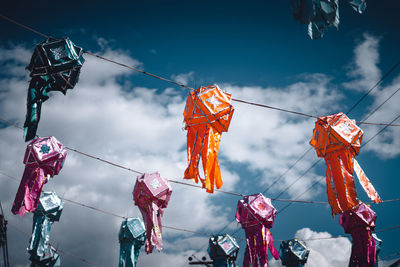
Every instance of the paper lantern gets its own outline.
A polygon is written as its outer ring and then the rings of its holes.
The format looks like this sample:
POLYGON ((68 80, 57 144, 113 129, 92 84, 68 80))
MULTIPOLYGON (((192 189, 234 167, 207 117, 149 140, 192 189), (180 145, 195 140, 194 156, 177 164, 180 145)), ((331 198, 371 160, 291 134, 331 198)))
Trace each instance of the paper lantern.
POLYGON ((187 131, 187 150, 188 166, 184 175, 184 179, 193 179, 197 184, 200 179, 203 187, 210 193, 213 193, 214 187, 219 188, 223 185, 218 159, 219 147, 222 131, 227 133, 234 110, 231 104, 231 95, 222 91, 217 85, 212 85, 205 87, 201 87, 195 91, 190 93, 187 99, 184 114, 185 128, 187 131), (201 178, 198 169, 200 159, 201 157, 205 179, 201 178))
POLYGON ((340 216, 339 223, 344 229, 345 233, 351 234, 352 238, 352 250, 350 259, 349 266, 359 266, 374 267, 376 262, 376 247, 375 240, 371 232, 375 229, 376 214, 368 205, 361 203, 352 209, 348 211, 343 212, 340 216))
POLYGON ((163 214, 163 208, 167 207, 172 191, 168 181, 166 178, 162 178, 158 172, 150 174, 144 174, 138 177, 134 188, 133 195, 135 203, 139 208, 142 214, 146 227, 147 237, 145 245, 145 248, 147 255, 153 251, 154 245, 160 252, 162 248, 162 229, 161 218, 163 214))
POLYGON ((234 238, 227 234, 223 235, 215 235, 209 238, 209 245, 208 252, 210 257, 213 261, 213 267, 234 267, 237 256, 239 250, 239 246, 234 238))
POLYGON ((355 157, 359 153, 363 132, 356 124, 354 120, 350 120, 346 115, 342 113, 332 115, 323 117, 319 117, 315 125, 312 139, 310 143, 316 150, 318 157, 324 157, 327 167, 326 176, 328 200, 332 209, 332 214, 334 215, 353 208, 358 204, 358 201, 353 178, 353 173, 355 170, 360 183, 371 200, 377 203, 382 201, 371 183, 359 165, 355 157))
POLYGON ((52 177, 60 172, 67 154, 65 147, 54 137, 47 137, 43 138, 39 137, 31 141, 27 146, 24 158, 25 170, 16 195, 15 198, 12 209, 13 214, 18 214, 22 217, 24 217, 25 213, 35 211, 39 201, 43 186, 48 181, 49 177, 52 177))
POLYGON ((28 251, 31 255, 31 260, 42 262, 55 262, 59 261, 58 256, 53 249, 50 244, 50 233, 52 225, 55 221, 59 221, 63 208, 64 204, 62 200, 56 193, 52 192, 43 192, 40 198, 38 206, 34 213, 33 222, 33 230, 32 235, 29 242, 28 251))
POLYGON ((243 199, 238 201, 236 215, 236 219, 245 231, 247 244, 243 263, 243 267, 248 267, 250 262, 251 267, 258 266, 268 266, 268 248, 275 259, 279 259, 279 254, 273 244, 273 240, 272 235, 269 229, 272 228, 277 211, 273 206, 270 199, 265 197, 261 194, 262 193, 243 197, 243 199))
POLYGON ((82 48, 75 45, 67 38, 49 38, 49 39, 37 45, 31 59, 30 63, 27 67, 32 78, 29 86, 27 100, 27 112, 24 126, 25 142, 35 138, 41 112, 41 104, 49 98, 48 91, 61 91, 65 96, 67 89, 72 89, 78 81, 81 67, 85 61, 82 56, 83 52, 82 48))
POLYGON ((119 267, 135 267, 139 256, 140 248, 144 245, 146 238, 146 230, 144 224, 142 220, 138 218, 128 218, 122 222, 121 227, 119 232, 120 252, 119 263, 119 267))
POLYGON ((307 262, 310 251, 307 247, 305 242, 297 239, 296 238, 294 239, 289 240, 285 241, 282 241, 279 252, 282 265, 290 267, 301 267, 305 266, 306 261, 307 262))

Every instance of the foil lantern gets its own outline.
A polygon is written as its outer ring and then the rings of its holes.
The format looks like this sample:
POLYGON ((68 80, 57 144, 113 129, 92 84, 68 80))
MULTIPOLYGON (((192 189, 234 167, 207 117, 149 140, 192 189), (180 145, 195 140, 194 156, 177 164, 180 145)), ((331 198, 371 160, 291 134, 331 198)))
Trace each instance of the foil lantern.
POLYGON ((361 203, 355 207, 351 210, 344 212, 340 215, 339 224, 343 227, 345 232, 351 235, 352 239, 352 248, 349 266, 357 266, 374 267, 376 262, 376 244, 372 232, 375 228, 376 214, 368 205, 361 203))
POLYGON ((33 230, 32 235, 29 242, 28 251, 31 255, 31 262, 37 262, 37 266, 58 266, 56 265, 45 265, 42 263, 54 263, 59 262, 59 258, 57 254, 54 250, 49 243, 50 239, 50 233, 52 225, 55 221, 59 221, 63 208, 64 204, 62 200, 56 193, 52 192, 43 192, 40 198, 38 206, 34 213, 33 222, 33 230))
POLYGON ((307 247, 305 242, 297 239, 296 238, 294 239, 288 240, 286 241, 282 241, 279 252, 282 265, 290 267, 301 267, 305 266, 306 261, 307 262, 310 251, 307 247))
POLYGON ((311 39, 318 39, 322 37, 325 31, 328 27, 332 26, 338 27, 339 23, 339 7, 338 0, 291 0, 291 7, 294 19, 298 21, 303 24, 308 24, 308 33, 311 39))
POLYGON ((163 209, 167 207, 172 191, 172 190, 167 179, 160 176, 160 175, 157 171, 156 173, 144 174, 138 177, 133 192, 134 204, 138 206, 142 214, 146 228, 147 237, 145 245, 145 250, 147 254, 152 253, 154 245, 159 252, 162 248, 162 227, 161 218, 163 214, 163 209))
MULTIPOLYGON (((317 39, 321 38, 328 27, 334 26, 338 29, 339 21, 339 0, 291 0, 291 7, 294 19, 298 21, 303 24, 308 24, 308 33, 311 39, 317 39)), ((355 11, 361 14, 365 11, 366 7, 366 0, 349 0, 348 2, 355 11)))
POLYGON ((24 125, 25 142, 35 138, 38 125, 40 118, 42 103, 49 98, 48 91, 61 91, 65 96, 67 89, 72 89, 78 81, 81 68, 84 62, 82 55, 84 50, 76 45, 68 38, 50 38, 36 46, 29 65, 26 67, 30 72, 31 80, 29 86, 27 98, 27 110, 26 119, 24 125))
POLYGON ((263 266, 263 267, 268 265, 268 248, 276 260, 279 259, 279 254, 273 244, 273 238, 269 229, 272 228, 277 211, 273 206, 270 199, 260 193, 254 195, 244 196, 243 199, 238 201, 236 215, 236 219, 245 231, 247 244, 243 262, 243 267, 253 266, 254 267, 263 266))
POLYGON ((223 183, 222 181, 218 158, 219 148, 222 131, 227 133, 234 110, 231 104, 231 95, 222 91, 217 85, 212 85, 205 87, 201 87, 194 91, 190 92, 186 102, 186 106, 183 114, 184 116, 185 128, 187 131, 187 152, 188 166, 184 174, 184 179, 192 179, 197 183, 201 181, 203 187, 210 193, 214 193, 214 186, 220 189, 223 183), (201 158, 205 178, 201 177, 199 173, 199 162, 201 158))
POLYGON ((371 200, 378 203, 382 201, 375 189, 359 165, 355 157, 359 152, 363 135, 363 131, 356 125, 354 120, 350 120, 344 113, 338 113, 330 116, 320 117, 316 121, 312 139, 309 143, 315 148, 318 157, 324 157, 327 167, 326 174, 327 192, 328 198, 332 211, 333 215, 349 210, 356 206, 358 202, 356 191, 353 178, 354 170, 361 185, 371 200))
POLYGON ((119 263, 119 267, 135 267, 139 256, 140 248, 144 245, 146 238, 146 230, 144 224, 142 220, 138 218, 127 218, 122 222, 119 233, 120 251, 119 263))
POLYGON ((235 263, 238 253, 239 247, 235 239, 226 233, 225 235, 215 235, 209 238, 209 245, 208 252, 210 257, 213 261, 213 267, 232 267, 236 266, 235 263))
POLYGON ((53 246, 49 245, 44 252, 45 253, 41 256, 35 255, 36 254, 31 254, 30 259, 31 263, 31 267, 57 267, 61 266, 60 258, 56 250, 53 246))
POLYGON ((53 136, 51 137, 39 137, 31 141, 27 146, 24 158, 25 169, 13 204, 12 211, 13 214, 18 214, 23 218, 26 212, 33 212, 36 210, 42 190, 44 184, 47 183, 48 179, 59 173, 63 166, 67 153, 65 147, 53 136))

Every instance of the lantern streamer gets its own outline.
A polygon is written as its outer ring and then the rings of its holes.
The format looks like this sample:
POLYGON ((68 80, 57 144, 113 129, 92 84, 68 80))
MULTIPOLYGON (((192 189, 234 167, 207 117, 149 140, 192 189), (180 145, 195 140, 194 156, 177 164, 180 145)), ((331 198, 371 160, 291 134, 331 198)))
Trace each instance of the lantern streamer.
POLYGON ((231 100, 231 95, 223 92, 217 85, 212 85, 205 87, 201 87, 194 92, 190 92, 186 102, 184 114, 185 128, 187 131, 187 151, 188 165, 184 175, 184 179, 193 179, 197 184, 200 179, 203 187, 210 193, 213 193, 215 187, 220 189, 223 183, 222 181, 218 158, 219 148, 222 132, 227 132, 234 110, 233 106, 230 104, 231 100), (201 158, 205 178, 201 178, 199 172, 199 162, 201 158))

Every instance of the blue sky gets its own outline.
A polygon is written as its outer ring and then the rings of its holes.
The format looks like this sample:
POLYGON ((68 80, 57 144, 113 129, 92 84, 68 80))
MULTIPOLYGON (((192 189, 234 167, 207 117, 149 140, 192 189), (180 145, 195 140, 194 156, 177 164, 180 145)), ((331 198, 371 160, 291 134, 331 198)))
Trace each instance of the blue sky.
MULTIPOLYGON (((192 87, 216 83, 223 89, 232 93, 233 97, 318 115, 325 115, 347 110, 389 69, 400 59, 395 55, 400 44, 398 11, 400 4, 396 1, 369 1, 365 14, 360 15, 353 11, 346 1, 340 1, 340 29, 331 28, 321 40, 309 40, 306 27, 293 20, 288 1, 253 1, 245 3, 238 1, 164 1, 134 1, 112 5, 107 1, 88 3, 71 2, 61 7, 49 1, 14 3, 5 3, 1 13, 54 37, 69 36, 73 42, 85 49, 187 84, 192 87)), ((65 95, 54 93, 44 105, 38 134, 55 136, 64 144, 143 171, 158 171, 166 177, 177 179, 183 176, 186 162, 185 154, 186 134, 182 129, 182 114, 187 91, 86 55, 79 84, 65 95)), ((234 103, 236 109, 229 132, 222 135, 220 160, 222 167, 223 189, 249 194, 263 191, 309 148, 314 120, 275 111, 234 103)), ((54 190, 65 197, 126 216, 140 216, 130 196, 136 176, 70 152, 62 172, 47 184, 45 190, 54 190)), ((114 266, 117 261, 119 245, 117 239, 120 220, 67 203, 60 221, 54 224, 51 242, 63 249, 105 266, 114 266)), ((0 19, 0 27, 3 33, 0 37, 0 117, 22 124, 24 120, 28 72, 24 70, 29 60, 35 44, 42 41, 41 37, 0 19)), ((174 184, 170 206, 165 211, 164 224, 209 233, 217 232, 234 218, 238 197, 221 194, 209 195, 204 191, 174 184)), ((361 150, 357 159, 383 199, 398 198, 397 167, 400 163, 399 130, 392 127, 361 150)), ((336 217, 333 221, 327 205, 294 204, 277 216, 272 232, 275 239, 308 238, 344 234, 336 217)), ((163 253, 141 254, 138 266, 168 266, 183 265, 188 255, 204 256, 207 237, 164 230, 165 248, 163 253)), ((0 132, 0 170, 15 177, 22 177, 23 168, 22 159, 26 145, 19 130, 4 125, 0 132)), ((350 242, 345 239, 309 242, 311 250, 309 266, 344 266, 349 255, 350 242)), ((348 116, 360 121, 400 86, 400 68, 396 70, 348 116)), ((29 232, 32 221, 30 216, 20 219, 9 212, 17 187, 15 181, 0 179, 0 197, 10 224, 29 232)), ((267 197, 275 197, 303 173, 318 158, 312 151, 268 191, 267 197)), ((24 267, 28 257, 25 249, 29 239, 9 227, 10 259, 24 267)), ((378 214, 377 229, 399 225, 399 207, 396 202, 371 206, 378 214)), ((326 173, 323 161, 280 197, 293 199, 326 173)), ((388 122, 398 115, 400 97, 396 95, 368 120, 371 122, 388 122)), ((398 229, 379 234, 383 240, 382 257, 397 252, 398 229)), ((326 201, 324 180, 302 197, 308 200, 326 201)), ((61 255, 65 266, 87 266, 66 255, 61 255)), ((364 141, 372 137, 380 128, 361 126, 365 130, 364 141)), ((368 201, 365 194, 357 183, 360 200, 368 201)), ((245 246, 242 241, 238 263, 240 267, 245 246)), ((227 233, 234 232, 239 226, 232 222, 227 233)), ((278 211, 285 203, 274 202, 278 211)))

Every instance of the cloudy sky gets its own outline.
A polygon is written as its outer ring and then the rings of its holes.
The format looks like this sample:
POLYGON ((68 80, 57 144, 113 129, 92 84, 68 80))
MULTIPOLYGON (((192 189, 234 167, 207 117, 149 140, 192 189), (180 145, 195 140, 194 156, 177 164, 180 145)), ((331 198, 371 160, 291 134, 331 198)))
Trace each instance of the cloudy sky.
MULTIPOLYGON (((67 36, 84 49, 193 87, 217 84, 236 98, 317 115, 326 115, 346 111, 386 73, 399 59, 396 53, 400 44, 399 23, 396 12, 400 7, 398 1, 368 1, 367 11, 362 16, 353 11, 346 1, 341 1, 339 30, 331 28, 321 40, 310 40, 305 26, 293 20, 288 1, 207 1, 151 0, 110 5, 108 1, 89 3, 71 2, 67 5, 57 7, 52 1, 6 3, 1 13, 53 37, 67 36)), ((38 134, 57 137, 63 144, 143 172, 159 171, 164 177, 181 181, 186 167, 186 132, 182 130, 183 110, 188 91, 87 55, 78 85, 64 96, 56 91, 43 105, 38 134)), ((268 189, 266 196, 295 199, 317 181, 315 186, 300 197, 305 200, 326 201, 325 186, 325 164, 323 160, 294 183, 318 159, 313 149, 288 172, 288 168, 308 150, 315 120, 290 114, 234 102, 235 112, 229 131, 221 136, 220 159, 224 190, 253 195, 268 189), (272 183, 285 172, 278 183, 272 183)), ((46 184, 44 190, 57 192, 60 196, 124 216, 141 216, 130 195, 136 179, 135 174, 69 151, 65 165, 60 174, 46 184)), ((117 235, 122 219, 99 213, 66 201, 61 220, 53 225, 51 243, 62 250, 102 266, 114 266, 118 263, 119 246, 117 235)), ((24 68, 28 63, 35 45, 44 38, 0 19, 0 116, 22 126, 25 118, 29 74, 24 68)), ((240 226, 234 220, 238 197, 219 193, 211 195, 200 189, 172 183, 173 193, 163 219, 165 225, 211 234, 217 233, 228 224, 227 233, 234 233, 240 226)), ((390 127, 361 149, 357 159, 383 199, 398 199, 398 167, 400 163, 400 127, 390 127)), ((275 239, 283 240, 295 237, 309 239, 342 235, 343 231, 336 218, 332 219, 329 206, 321 204, 295 204, 278 214, 272 232, 275 239)), ((164 228, 164 251, 146 255, 141 253, 138 266, 187 266, 187 257, 193 254, 199 257, 206 255, 207 237, 164 228)), ((0 199, 9 223, 8 234, 11 266, 28 266, 27 246, 29 235, 16 231, 31 232, 32 215, 21 218, 9 212, 19 183, 0 174, 0 199)), ((395 71, 347 116, 359 121, 369 116, 367 121, 387 123, 399 115, 400 94, 396 94, 371 116, 368 115, 400 87, 400 68, 395 71)), ((0 172, 21 179, 24 168, 22 161, 26 146, 20 130, 0 123, 0 172)), ((308 241, 311 252, 308 266, 347 266, 351 245, 348 238, 308 241)), ((398 202, 371 206, 378 213, 377 230, 399 225, 400 211, 398 202)), ((381 256, 385 257, 398 251, 399 229, 378 234, 383 241, 381 256)), ((68 254, 61 253, 63 266, 90 266, 68 254)), ((383 127, 362 125, 365 143, 383 127)), ((245 243, 241 242, 238 263, 241 267, 245 243)), ((360 200, 369 200, 356 181, 360 200)), ((275 200, 274 204, 278 211, 287 204, 275 200)), ((234 236, 244 237, 241 229, 234 236)), ((271 261, 271 266, 280 266, 279 262, 271 261)), ((385 267, 390 262, 380 262, 385 267)))

